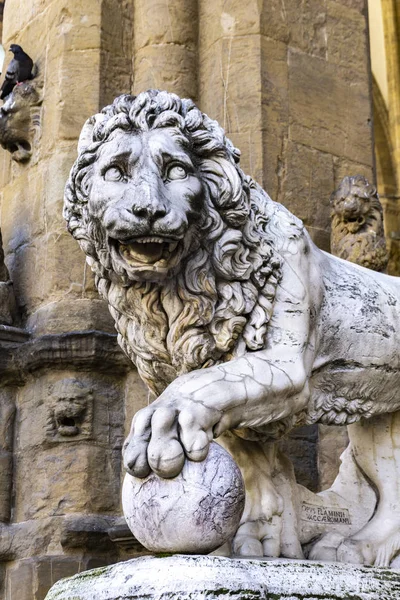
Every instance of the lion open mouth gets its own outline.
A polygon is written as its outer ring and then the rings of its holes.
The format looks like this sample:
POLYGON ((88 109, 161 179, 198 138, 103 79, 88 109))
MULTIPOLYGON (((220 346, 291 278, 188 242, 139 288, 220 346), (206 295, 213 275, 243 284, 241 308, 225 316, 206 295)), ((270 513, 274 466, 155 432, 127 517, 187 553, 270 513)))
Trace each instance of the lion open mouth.
POLYGON ((167 262, 178 246, 179 241, 158 237, 153 236, 149 237, 139 237, 128 241, 118 242, 118 249, 121 256, 126 262, 133 265, 138 263, 147 264, 153 264, 163 259, 167 262))

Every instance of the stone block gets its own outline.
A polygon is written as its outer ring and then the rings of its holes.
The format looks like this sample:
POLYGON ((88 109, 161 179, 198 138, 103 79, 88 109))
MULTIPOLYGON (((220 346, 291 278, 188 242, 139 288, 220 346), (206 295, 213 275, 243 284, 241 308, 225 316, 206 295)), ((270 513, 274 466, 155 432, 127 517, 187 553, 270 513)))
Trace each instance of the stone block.
POLYGON ((207 0, 200 0, 199 5, 199 42, 202 52, 208 49, 219 40, 224 39, 228 39, 237 36, 255 35, 261 33, 261 3, 254 0, 250 0, 245 3, 238 0, 229 0, 228 2, 221 0, 217 0, 211 3, 207 0))
POLYGON ((371 163, 366 164, 362 164, 350 161, 344 158, 334 157, 334 187, 332 191, 337 188, 342 180, 346 176, 350 176, 361 175, 367 178, 370 182, 374 182, 374 176, 372 164, 372 156, 371 159, 371 163))
POLYGON ((337 1, 328 0, 327 5, 327 21, 326 28, 327 40, 328 60, 339 65, 344 69, 350 69, 364 78, 369 68, 369 59, 368 38, 366 33, 367 23, 365 16, 359 10, 353 9, 337 1))
POLYGON ((7 570, 6 587, 6 597, 11 599, 18 598, 18 600, 32 600, 34 587, 34 578, 33 561, 20 561, 7 570))
POLYGON ((94 280, 90 270, 87 274, 86 283, 83 290, 85 298, 66 300, 62 300, 51 302, 41 307, 29 316, 26 325, 27 329, 37 336, 41 335, 63 333, 67 331, 97 330, 111 333, 115 332, 114 322, 111 317, 106 302, 98 297, 97 290, 93 290, 94 280))
POLYGON ((134 93, 139 93, 151 88, 158 89, 164 89, 168 91, 173 92, 183 97, 196 99, 197 93, 197 79, 194 75, 197 68, 197 55, 183 46, 172 44, 168 46, 168 52, 163 45, 155 46, 153 45, 144 47, 136 52, 134 64, 134 93))
POLYGON ((259 35, 236 38, 223 39, 207 51, 203 53, 200 59, 200 73, 201 107, 210 117, 217 119, 228 135, 233 132, 242 134, 249 131, 260 132, 262 128, 261 101, 262 92, 260 71, 258 62, 261 58, 261 40, 259 35))
POLYGON ((15 477, 16 503, 14 517, 17 522, 32 519, 41 519, 51 516, 60 516, 70 512, 95 513, 115 513, 120 507, 120 489, 119 480, 121 464, 120 456, 121 448, 116 451, 111 451, 87 442, 72 442, 68 444, 60 444, 51 448, 30 450, 16 454, 16 468, 15 477), (30 499, 28 504, 26 498, 30 499))
MULTIPOLYGON (((12 180, 3 188, 2 205, 2 231, 5 255, 29 243, 32 238, 37 237, 44 233, 45 227, 45 218, 44 209, 42 204, 45 181, 43 174, 37 167, 33 167, 30 171, 24 169, 18 178, 12 180)), ((10 273, 12 280, 14 275, 10 273)))
POLYGON ((135 0, 134 7, 135 47, 137 51, 147 46, 158 45, 163 45, 163 51, 167 56, 171 50, 166 44, 178 44, 184 46, 192 52, 195 52, 197 41, 197 2, 194 0, 175 1, 167 3, 161 0, 135 0))
POLYGON ((46 160, 42 160, 40 169, 43 176, 43 185, 41 201, 41 208, 42 212, 41 219, 45 226, 45 231, 52 231, 60 228, 64 229, 65 223, 62 212, 65 183, 68 177, 70 169, 76 155, 76 141, 63 144, 46 160))
POLYGON ((262 110, 263 148, 263 179, 261 183, 273 199, 277 199, 278 191, 278 172, 284 146, 284 142, 288 134, 288 122, 289 116, 288 91, 287 46, 283 43, 261 37, 261 51, 262 55, 261 66, 262 110))
POLYGON ((289 3, 282 4, 281 0, 264 0, 261 14, 260 25, 261 33, 269 38, 281 41, 288 45, 290 38, 290 33, 288 28, 287 13, 287 8, 289 7, 289 3))
MULTIPOLYGON (((285 12, 288 34, 289 38, 288 42, 290 47, 301 51, 310 55, 325 59, 327 56, 327 43, 326 26, 327 18, 325 2, 321 2, 321 0, 303 0, 299 4, 298 0, 290 0, 285 5, 285 12)), ((267 12, 270 12, 268 7, 267 12)))
POLYGON ((111 103, 115 97, 132 89, 133 75, 133 64, 134 48, 133 44, 134 32, 134 0, 117 0, 117 7, 115 0, 104 0, 101 5, 101 17, 102 25, 101 29, 100 96, 100 107, 111 103), (112 78, 108 75, 112 73, 112 78))
POLYGON ((357 10, 362 14, 365 15, 367 14, 367 0, 336 0, 340 3, 349 8, 357 10))
POLYGON ((334 188, 333 163, 333 157, 329 154, 319 152, 311 148, 289 141, 286 147, 284 160, 280 174, 280 188, 279 201, 297 216, 302 219, 307 227, 317 228, 329 234, 330 226, 330 212, 329 205, 330 195, 334 188))
POLYGON ((58 101, 59 115, 59 127, 58 138, 76 141, 79 136, 82 127, 88 116, 99 109, 99 97, 100 57, 97 49, 85 50, 84 56, 79 50, 65 53, 58 72, 59 84, 56 89, 59 95, 58 101))
POLYGON ((136 369, 132 369, 127 375, 125 380, 124 403, 125 416, 124 425, 125 429, 124 434, 124 438, 128 435, 132 419, 136 412, 147 405, 155 399, 147 387, 142 381, 137 373, 136 369))
POLYGON ((15 453, 16 464, 15 475, 16 495, 15 520, 20 521, 62 515, 68 512, 97 512, 106 513, 118 510, 124 416, 122 404, 122 390, 113 377, 102 375, 91 376, 66 372, 53 372, 30 383, 21 391, 18 407, 17 439, 15 453))
POLYGON ((10 518, 11 504, 11 496, 13 477, 13 461, 12 454, 9 452, 0 451, 0 522, 8 522, 10 518))
POLYGON ((15 412, 14 391, 6 387, 4 385, 0 391, 0 450, 11 452, 13 447, 13 432, 15 412))
MULTIPOLYGON (((100 49, 102 18, 102 11, 101 4, 94 0, 90 0, 83 2, 75 2, 72 6, 70 2, 57 0, 50 3, 46 15, 46 23, 48 35, 48 41, 50 52, 62 54, 71 51, 83 51, 92 50, 96 48, 100 49)), ((119 18, 115 10, 114 15, 114 19, 119 18)))
POLYGON ((290 138, 295 142, 332 154, 345 157, 355 162, 370 164, 372 155, 371 136, 371 108, 368 87, 365 82, 355 81, 350 72, 346 73, 338 66, 315 57, 311 57, 301 53, 289 51, 289 60, 290 138))
POLYGON ((24 244, 18 247, 13 254, 9 256, 8 262, 17 298, 23 313, 30 315, 43 304, 61 300, 81 298, 87 283, 87 274, 89 269, 78 245, 73 243, 68 233, 64 230, 54 230, 45 235, 40 236, 33 242, 24 244))
POLYGON ((69 577, 81 571, 82 569, 82 561, 71 557, 51 557, 37 561, 35 565, 35 572, 34 595, 32 600, 45 600, 47 593, 53 584, 62 578, 69 577))
POLYGON ((106 552, 109 556, 115 553, 116 549, 108 533, 110 529, 114 527, 115 519, 111 517, 107 518, 96 515, 74 515, 67 516, 63 521, 62 529, 60 538, 61 544, 64 550, 91 550, 100 553, 106 552))
MULTIPOLYGON (((11 176, 11 160, 10 156, 8 152, 1 148, 0 149, 0 189, 2 190, 9 183, 11 176)), ((3 194, 1 192, 0 199, 0 204, 2 204, 2 198, 3 194)), ((1 213, 0 216, 1 219, 1 213)))
POLYGON ((240 163, 241 167, 245 173, 250 175, 261 185, 263 185, 264 177, 263 150, 264 137, 261 131, 253 130, 255 131, 241 132, 229 132, 228 136, 232 141, 241 151, 241 156, 240 163))

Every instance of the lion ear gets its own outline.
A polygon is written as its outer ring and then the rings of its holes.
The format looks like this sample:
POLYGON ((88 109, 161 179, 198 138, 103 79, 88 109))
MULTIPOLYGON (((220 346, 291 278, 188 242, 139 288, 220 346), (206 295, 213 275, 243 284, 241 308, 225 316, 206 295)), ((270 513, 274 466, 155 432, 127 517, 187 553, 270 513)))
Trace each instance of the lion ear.
POLYGON ((95 117, 91 116, 85 123, 83 127, 79 138, 78 145, 78 153, 85 151, 88 146, 94 141, 92 136, 95 123, 95 117))

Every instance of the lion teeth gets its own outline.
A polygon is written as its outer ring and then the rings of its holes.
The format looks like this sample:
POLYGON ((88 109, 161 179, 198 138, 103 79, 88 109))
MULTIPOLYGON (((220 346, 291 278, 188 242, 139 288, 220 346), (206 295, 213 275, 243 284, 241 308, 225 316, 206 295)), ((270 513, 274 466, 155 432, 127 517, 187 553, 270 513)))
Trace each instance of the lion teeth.
POLYGON ((154 264, 159 261, 163 261, 168 260, 171 255, 177 247, 180 241, 173 241, 167 238, 162 238, 158 236, 148 236, 146 237, 134 238, 125 242, 119 242, 119 252, 121 257, 130 264, 133 265, 137 263, 146 264, 154 264))
POLYGON ((160 243, 158 244, 165 243, 165 242, 166 241, 161 238, 157 237, 146 237, 142 238, 137 238, 135 241, 135 242, 140 243, 160 243))

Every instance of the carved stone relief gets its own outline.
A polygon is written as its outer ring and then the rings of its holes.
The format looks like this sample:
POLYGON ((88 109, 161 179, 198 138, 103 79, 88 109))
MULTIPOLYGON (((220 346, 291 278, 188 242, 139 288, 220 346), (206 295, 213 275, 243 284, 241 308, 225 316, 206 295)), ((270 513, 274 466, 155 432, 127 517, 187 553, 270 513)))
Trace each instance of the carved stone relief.
POLYGON ((60 442, 74 441, 78 438, 87 438, 91 436, 92 432, 93 410, 93 397, 92 390, 76 379, 64 379, 51 386, 49 397, 52 398, 48 407, 48 415, 46 435, 49 440, 60 442))
POLYGON ((41 99, 37 83, 29 82, 25 82, 17 85, 0 108, 0 143, 2 147, 10 152, 13 160, 17 162, 27 162, 31 157, 35 134, 38 128, 39 122, 39 110, 41 99))
POLYGON ((131 476, 144 480, 153 472, 164 478, 175 478, 187 460, 204 461, 213 437, 228 449, 240 468, 246 488, 246 502, 242 518, 231 545, 237 555, 325 558, 383 566, 391 564, 400 549, 400 472, 396 441, 391 437, 400 406, 399 302, 400 281, 321 252, 311 241, 302 223, 269 196, 239 168, 239 154, 217 123, 199 111, 193 103, 166 92, 149 91, 136 97, 122 96, 86 122, 79 142, 79 157, 71 171, 65 194, 65 215, 70 231, 80 243, 96 275, 99 291, 109 303, 123 349, 136 364, 141 377, 159 398, 136 414, 124 450, 125 467, 131 476), (349 425, 351 446, 335 484, 319 496, 297 486, 289 460, 272 443, 294 427, 314 423, 349 425))

